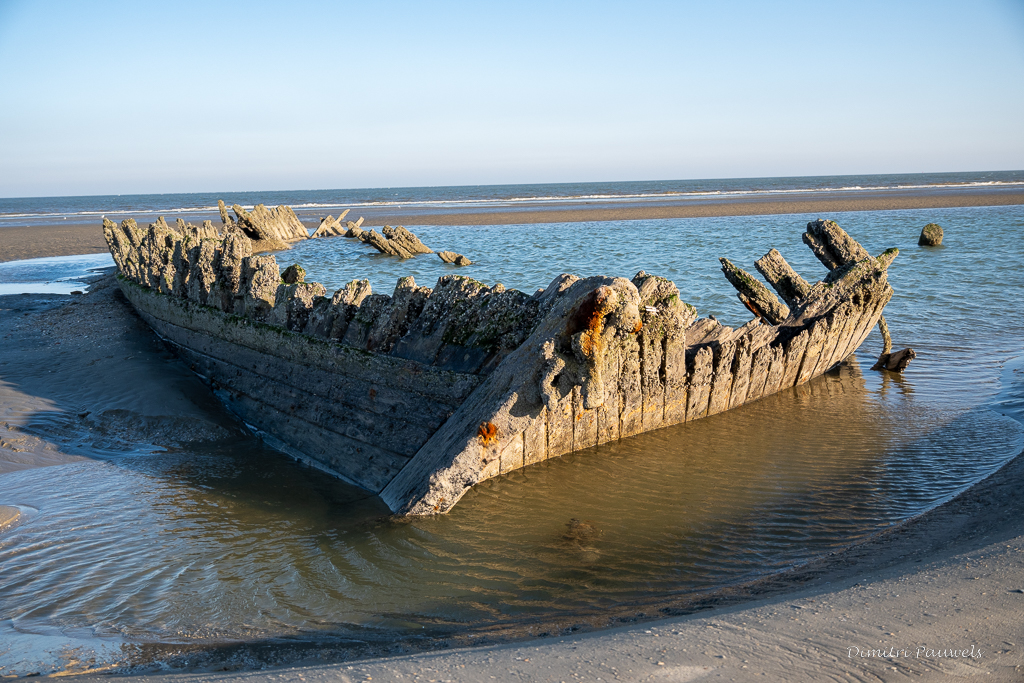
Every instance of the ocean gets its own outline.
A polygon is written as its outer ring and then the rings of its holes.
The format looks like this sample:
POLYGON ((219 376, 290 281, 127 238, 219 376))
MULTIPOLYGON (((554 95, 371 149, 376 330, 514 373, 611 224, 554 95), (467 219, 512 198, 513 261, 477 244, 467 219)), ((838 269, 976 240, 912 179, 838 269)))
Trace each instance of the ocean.
POLYGON ((58 221, 92 222, 105 215, 120 217, 162 215, 172 218, 213 218, 217 212, 217 199, 251 208, 255 203, 291 205, 302 217, 342 210, 378 209, 385 207, 417 207, 427 210, 468 210, 493 207, 526 208, 542 204, 596 203, 613 205, 625 202, 694 201, 717 197, 799 196, 803 197, 832 193, 856 194, 899 191, 946 191, 953 189, 1024 187, 1024 171, 992 171, 943 173, 788 177, 772 178, 712 179, 573 183, 313 190, 116 195, 69 197, 0 198, 0 226, 51 224, 58 221))

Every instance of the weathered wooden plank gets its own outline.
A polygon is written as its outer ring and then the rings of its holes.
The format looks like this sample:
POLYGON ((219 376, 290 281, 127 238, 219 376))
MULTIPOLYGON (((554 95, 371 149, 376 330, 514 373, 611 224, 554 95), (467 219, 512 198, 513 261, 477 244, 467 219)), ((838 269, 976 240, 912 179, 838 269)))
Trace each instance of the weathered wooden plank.
POLYGON ((694 355, 692 368, 688 375, 688 386, 686 420, 690 421, 706 416, 710 395, 712 374, 713 370, 713 352, 711 348, 706 346, 697 350, 694 355))
POLYGON ((843 357, 844 359, 855 351, 864 341, 875 325, 888 299, 883 299, 874 301, 863 307, 861 316, 855 327, 848 346, 843 357))
POLYGON ((501 451, 499 459, 500 463, 500 473, 503 474, 522 468, 525 464, 524 455, 524 441, 522 433, 512 436, 501 451))
POLYGON ((598 445, 598 409, 584 409, 581 388, 576 385, 573 390, 573 452, 598 445))
POLYGON ((729 406, 729 399, 733 382, 733 361, 736 351, 736 342, 728 341, 722 344, 716 344, 713 350, 713 373, 707 413, 709 416, 726 410, 729 406))
POLYGON ((737 340, 737 347, 733 362, 733 384, 729 398, 729 408, 737 407, 746 401, 750 378, 753 353, 751 337, 748 333, 737 340))
POLYGON ((737 267, 725 258, 720 258, 723 273, 736 290, 741 301, 756 315, 763 317, 769 322, 777 325, 789 316, 789 307, 783 303, 762 284, 747 272, 737 267))
POLYGON ((665 352, 665 372, 664 421, 665 425, 677 424, 685 421, 687 387, 686 364, 686 333, 668 337, 665 352))
POLYGON ((640 379, 642 404, 641 423, 643 431, 648 431, 661 427, 664 419, 664 382, 662 378, 663 364, 663 331, 659 331, 659 326, 645 325, 639 335, 640 357, 640 379))
POLYGON ((806 298, 810 290, 810 286, 788 263, 777 250, 773 248, 766 254, 755 262, 755 267, 776 291, 785 303, 792 308, 798 305, 806 298))
POLYGON ((840 344, 838 344, 834 355, 836 363, 842 362, 847 358, 854 348, 854 343, 857 332, 862 324, 867 313, 861 307, 851 307, 850 315, 844 338, 840 344))
POLYGON ((834 221, 821 219, 807 223, 807 231, 803 236, 803 240, 812 250, 822 263, 831 270, 848 263, 868 258, 870 254, 834 221))
POLYGON ((293 363, 372 382, 387 376, 389 387, 428 396, 458 405, 481 383, 482 377, 443 370, 413 361, 367 352, 307 336, 220 312, 191 301, 162 295, 129 282, 122 281, 122 290, 140 313, 145 313, 152 320, 168 323, 189 331, 199 332, 232 344, 293 363))
POLYGON ((547 409, 542 406, 540 414, 531 421, 523 432, 524 452, 524 466, 547 460, 547 409))
POLYGON ((716 342, 723 342, 730 339, 734 331, 733 328, 719 324, 718 326, 712 329, 709 333, 705 335, 703 340, 701 341, 701 345, 707 345, 716 342))
POLYGON ((812 335, 807 329, 805 329, 784 344, 786 356, 786 363, 780 387, 790 387, 795 385, 804 356, 812 335))
POLYGON ((618 349, 612 349, 606 356, 603 370, 604 388, 604 404, 598 408, 598 444, 619 440, 620 395, 619 390, 620 361, 618 349))
POLYGON ((814 371, 818 364, 822 349, 828 338, 830 327, 826 316, 814 322, 805 354, 795 383, 802 384, 814 377, 814 371))
POLYGON ((547 457, 551 458, 572 452, 573 448, 573 392, 570 391, 548 408, 547 415, 547 457))
POLYGON ((693 347, 703 342, 704 338, 722 326, 717 320, 710 318, 700 318, 691 323, 686 329, 685 334, 685 342, 688 347, 693 347))
POLYGON ((642 429, 642 392, 640 380, 640 368, 639 345, 635 339, 631 337, 622 342, 620 349, 620 371, 619 382, 620 402, 619 429, 621 439, 641 433, 642 429))
POLYGON ((413 456, 435 431, 394 419, 384 419, 379 415, 346 406, 328 398, 315 397, 294 387, 182 347, 178 347, 179 353, 196 367, 196 371, 215 379, 221 387, 253 396, 284 413, 294 415, 312 423, 329 426, 330 430, 360 442, 380 447, 408 458, 413 456))
POLYGON ((378 414, 390 419, 435 430, 446 420, 457 407, 422 395, 394 388, 385 383, 387 377, 378 377, 376 382, 369 382, 339 373, 333 373, 307 367, 278 357, 270 356, 200 333, 196 333, 165 321, 155 319, 140 310, 142 317, 167 340, 179 346, 277 380, 323 400, 337 402, 354 409, 378 414))
POLYGON ((483 481, 498 476, 501 472, 501 462, 500 451, 496 445, 492 445, 481 449, 480 460, 481 464, 479 477, 478 481, 483 481))
POLYGON ((849 304, 845 303, 830 314, 830 343, 827 350, 823 351, 815 371, 815 376, 827 371, 839 361, 837 357, 841 350, 845 346, 853 324, 851 314, 852 308, 849 304))
POLYGON ((766 345, 756 349, 753 353, 749 383, 745 403, 760 399, 764 394, 765 381, 770 367, 773 355, 772 347, 766 345))
POLYGON ((771 395, 778 392, 781 388, 781 383, 785 367, 785 349, 781 346, 772 347, 772 358, 766 379, 763 396, 771 395))
POLYGON ((239 392, 218 392, 218 396, 237 414, 245 421, 250 423, 274 421, 274 437, 287 443, 292 449, 334 471, 350 481, 372 492, 379 492, 409 460, 389 452, 361 442, 357 442, 293 415, 286 414, 263 402, 239 392))

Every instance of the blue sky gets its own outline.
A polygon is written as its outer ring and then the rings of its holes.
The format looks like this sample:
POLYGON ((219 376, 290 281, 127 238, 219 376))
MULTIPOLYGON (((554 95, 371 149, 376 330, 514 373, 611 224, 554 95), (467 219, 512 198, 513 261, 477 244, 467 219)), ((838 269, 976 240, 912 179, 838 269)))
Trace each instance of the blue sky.
POLYGON ((1024 2, 1017 0, 946 2, 507 3, 215 3, 23 2, 0 0, 0 196, 291 189, 1014 169, 1024 168, 1024 2))

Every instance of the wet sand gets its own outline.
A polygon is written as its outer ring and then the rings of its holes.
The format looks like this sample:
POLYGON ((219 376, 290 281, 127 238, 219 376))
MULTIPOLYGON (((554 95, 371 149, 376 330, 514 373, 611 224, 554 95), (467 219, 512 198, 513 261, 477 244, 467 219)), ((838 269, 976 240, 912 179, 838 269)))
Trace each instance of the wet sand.
MULTIPOLYGON (((684 681, 705 679, 815 681, 826 679, 947 681, 984 673, 987 680, 1010 681, 1024 677, 1024 503, 1024 458, 1017 459, 958 498, 865 544, 771 579, 708 596, 695 614, 675 617, 644 605, 650 616, 619 628, 572 635, 573 624, 563 625, 560 635, 347 663, 232 673, 221 671, 137 677, 144 680, 291 682, 382 680, 651 680, 684 681), (943 650, 971 651, 973 656, 936 656, 943 650), (889 657, 859 657, 871 649, 888 651, 889 657)), ((0 298, 0 411, 2 415, 0 472, 59 463, 78 458, 71 446, 86 435, 103 440, 170 444, 169 439, 217 439, 232 431, 220 408, 187 369, 168 355, 119 295, 109 277, 84 296, 30 295, 0 298)))
MULTIPOLYGON (((222 438, 238 433, 238 428, 206 387, 164 347, 123 299, 111 274, 96 280, 87 295, 31 294, 0 296, 0 474, 37 467, 59 465, 84 459, 90 451, 79 446, 84 443, 101 448, 130 449, 146 443, 170 448, 179 443, 222 438)), ((18 503, 5 500, 0 488, 0 505, 18 503)))
MULTIPOLYGON (((743 197, 722 197, 611 202, 564 202, 532 203, 522 206, 496 205, 487 209, 452 211, 450 205, 430 212, 421 206, 399 207, 361 207, 350 212, 349 219, 361 215, 365 226, 402 225, 508 225, 568 222, 615 221, 675 218, 810 213, 824 214, 837 212, 1012 205, 1024 204, 1024 191, 1017 189, 970 189, 961 190, 822 193, 809 198, 790 195, 743 197)), ((0 227, 0 261, 106 252, 100 221, 91 224, 0 227)), ((316 227, 325 209, 298 211, 299 216, 309 229, 316 227)), ((219 219, 211 214, 181 215, 188 220, 212 219, 219 225, 219 219)), ((135 216, 141 225, 157 218, 153 216, 135 216)))
POLYGON ((108 252, 100 223, 83 225, 51 225, 8 227, 0 227, 0 262, 36 258, 108 252))
POLYGON ((410 225, 483 225, 605 221, 782 214, 941 208, 1024 204, 1024 190, 993 190, 979 191, 972 188, 958 191, 891 191, 871 193, 851 192, 822 193, 809 197, 795 197, 791 194, 744 197, 710 197, 698 199, 675 199, 613 202, 581 202, 539 203, 511 209, 507 206, 497 206, 488 210, 449 213, 446 209, 431 213, 415 207, 397 210, 390 206, 385 209, 368 208, 362 211, 367 225, 379 225, 400 223, 410 225))

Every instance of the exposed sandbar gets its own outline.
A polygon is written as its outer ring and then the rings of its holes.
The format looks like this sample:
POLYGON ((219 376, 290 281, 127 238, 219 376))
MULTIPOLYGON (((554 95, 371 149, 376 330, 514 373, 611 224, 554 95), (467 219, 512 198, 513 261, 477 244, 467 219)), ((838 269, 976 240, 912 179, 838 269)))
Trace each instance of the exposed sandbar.
POLYGON ((97 253, 103 253, 108 251, 103 235, 101 223, 97 220, 96 224, 52 225, 0 227, 0 262, 35 258, 97 253))
POLYGON ((417 225, 492 225, 639 220, 652 219, 790 214, 826 214, 855 211, 867 211, 1015 205, 1024 204, 1024 191, 965 191, 933 193, 888 191, 869 194, 838 193, 804 198, 791 195, 746 197, 719 197, 695 200, 646 200, 639 202, 546 203, 520 208, 496 207, 492 210, 451 212, 446 209, 435 212, 424 212, 416 207, 406 209, 370 208, 363 210, 364 224, 372 226, 390 224, 417 225))

